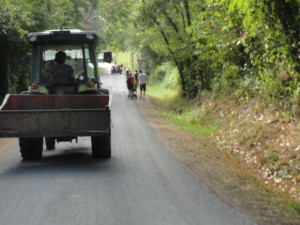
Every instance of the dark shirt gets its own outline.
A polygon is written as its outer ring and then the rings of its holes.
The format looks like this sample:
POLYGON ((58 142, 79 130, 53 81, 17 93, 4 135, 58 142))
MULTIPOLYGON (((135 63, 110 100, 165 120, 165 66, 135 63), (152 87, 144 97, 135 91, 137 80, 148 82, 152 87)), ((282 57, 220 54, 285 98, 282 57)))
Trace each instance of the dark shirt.
POLYGON ((128 76, 127 81, 127 88, 130 90, 132 90, 134 86, 135 81, 133 77, 132 76, 128 76))
POLYGON ((53 81, 58 82, 63 82, 74 81, 74 72, 73 68, 69 65, 63 64, 56 64, 52 66, 50 72, 52 75, 52 77, 53 81))
POLYGON ((132 84, 133 85, 135 81, 133 77, 131 76, 130 75, 127 79, 127 83, 132 84))

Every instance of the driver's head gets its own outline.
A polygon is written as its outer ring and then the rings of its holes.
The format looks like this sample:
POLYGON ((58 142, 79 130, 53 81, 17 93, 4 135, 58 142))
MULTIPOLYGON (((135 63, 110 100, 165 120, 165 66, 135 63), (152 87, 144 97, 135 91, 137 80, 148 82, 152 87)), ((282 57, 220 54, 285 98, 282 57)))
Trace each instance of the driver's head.
POLYGON ((55 60, 54 61, 59 64, 63 64, 65 62, 66 58, 66 53, 62 51, 58 51, 55 56, 55 60))

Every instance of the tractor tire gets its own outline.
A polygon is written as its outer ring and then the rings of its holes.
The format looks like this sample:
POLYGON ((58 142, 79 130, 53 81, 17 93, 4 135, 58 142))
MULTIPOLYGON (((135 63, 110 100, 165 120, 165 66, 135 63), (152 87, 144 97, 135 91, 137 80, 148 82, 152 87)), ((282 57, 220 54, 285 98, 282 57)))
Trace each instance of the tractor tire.
POLYGON ((46 137, 45 140, 45 142, 47 150, 54 150, 55 148, 55 138, 51 137, 46 137))
POLYGON ((19 138, 19 143, 21 155, 24 161, 25 160, 36 160, 41 158, 42 157, 43 147, 43 139, 42 137, 40 138, 19 138))
POLYGON ((106 159, 111 158, 111 137, 109 134, 109 136, 91 137, 92 150, 92 154, 94 158, 102 158, 106 159))

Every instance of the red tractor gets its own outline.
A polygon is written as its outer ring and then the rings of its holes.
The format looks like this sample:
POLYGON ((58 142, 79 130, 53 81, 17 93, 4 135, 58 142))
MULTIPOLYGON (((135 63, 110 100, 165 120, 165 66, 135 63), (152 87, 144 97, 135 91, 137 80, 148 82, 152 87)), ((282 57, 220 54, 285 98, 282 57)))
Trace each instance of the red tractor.
POLYGON ((24 160, 38 159, 42 157, 44 139, 47 149, 54 149, 56 143, 65 141, 70 142, 80 136, 91 136, 91 141, 92 155, 96 158, 111 158, 111 128, 109 91, 101 88, 97 67, 96 47, 98 42, 98 35, 94 32, 87 32, 75 29, 70 29, 64 30, 49 30, 41 32, 29 33, 27 37, 32 46, 32 66, 30 80, 30 84, 28 91, 15 95, 7 94, 0 108, 0 137, 18 137, 21 155, 24 160), (58 55, 63 55, 63 63, 58 55), (55 67, 59 72, 55 72, 55 67))

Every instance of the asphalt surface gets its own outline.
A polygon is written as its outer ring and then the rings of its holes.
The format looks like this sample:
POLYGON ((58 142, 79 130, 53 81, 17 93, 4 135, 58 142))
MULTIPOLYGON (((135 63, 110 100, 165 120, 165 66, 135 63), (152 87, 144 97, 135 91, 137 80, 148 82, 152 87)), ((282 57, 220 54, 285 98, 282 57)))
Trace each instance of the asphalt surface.
POLYGON ((44 151, 42 160, 31 162, 24 162, 21 158, 17 139, 0 139, 0 225, 122 225, 249 225, 255 224, 250 219, 233 209, 219 198, 192 172, 180 161, 173 156, 159 140, 156 133, 150 128, 137 107, 136 101, 142 101, 128 99, 124 75, 112 75, 102 76, 103 87, 110 89, 112 98, 112 158, 108 160, 96 160, 91 157, 91 147, 90 138, 79 138, 78 143, 59 143, 55 151, 44 151))

